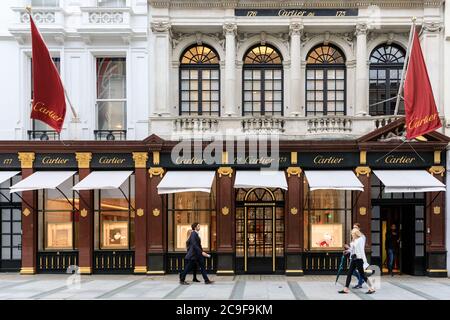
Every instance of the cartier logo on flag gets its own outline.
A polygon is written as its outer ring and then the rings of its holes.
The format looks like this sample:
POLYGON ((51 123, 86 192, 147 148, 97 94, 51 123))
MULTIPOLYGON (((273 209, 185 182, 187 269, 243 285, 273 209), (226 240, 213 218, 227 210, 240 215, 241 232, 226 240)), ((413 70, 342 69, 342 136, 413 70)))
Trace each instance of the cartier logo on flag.
POLYGON ((32 42, 33 86, 34 95, 32 108, 30 117, 41 121, 53 128, 59 133, 63 125, 66 112, 66 106, 64 89, 60 77, 43 39, 30 15, 32 42))

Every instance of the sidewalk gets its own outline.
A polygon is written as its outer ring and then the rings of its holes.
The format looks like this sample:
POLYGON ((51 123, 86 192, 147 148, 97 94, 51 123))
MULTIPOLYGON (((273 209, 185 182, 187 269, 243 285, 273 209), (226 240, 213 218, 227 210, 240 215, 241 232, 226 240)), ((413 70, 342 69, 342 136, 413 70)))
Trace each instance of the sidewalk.
MULTIPOLYGON (((339 282, 335 286, 335 276, 311 276, 297 277, 248 275, 238 276, 218 276, 212 275, 211 279, 217 281, 213 284, 195 283, 188 286, 179 285, 177 275, 155 276, 120 275, 103 275, 81 276, 79 285, 75 284, 77 279, 69 275, 38 275, 0 274, 0 300, 11 299, 76 299, 80 300, 89 299, 178 299, 187 300, 230 299, 237 300, 262 299, 341 300, 379 299, 396 300, 425 300, 450 299, 450 279, 406 276, 381 276, 381 287, 374 295, 365 295, 366 288, 351 291, 347 296, 336 292, 341 289, 345 276, 340 277, 339 282)), ((187 276, 188 283, 193 278, 187 276)))

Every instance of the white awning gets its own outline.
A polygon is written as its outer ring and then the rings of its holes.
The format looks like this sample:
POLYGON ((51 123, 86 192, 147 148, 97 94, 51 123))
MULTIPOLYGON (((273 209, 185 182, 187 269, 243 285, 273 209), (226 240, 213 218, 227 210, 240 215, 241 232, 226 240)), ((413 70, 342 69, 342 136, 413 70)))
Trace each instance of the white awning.
POLYGON ((418 192, 432 192, 445 191, 445 185, 425 170, 374 170, 374 174, 378 177, 385 186, 384 192, 388 193, 401 192, 407 193, 418 192))
POLYGON ((284 171, 257 170, 259 171, 237 171, 235 181, 234 188, 280 188, 285 190, 289 189, 288 188, 287 182, 284 171))
POLYGON ((38 171, 34 173, 11 187, 10 188, 10 193, 17 192, 28 191, 44 189, 55 189, 64 182, 71 177, 77 172, 75 171, 38 171))
POLYGON ((157 187, 158 191, 158 194, 165 194, 196 191, 210 193, 212 185, 215 175, 215 171, 168 171, 160 182, 157 187))
POLYGON ((348 170, 317 170, 313 171, 308 169, 305 173, 309 185, 310 191, 325 189, 342 190, 351 190, 362 191, 364 190, 363 185, 353 172, 354 171, 348 170))
POLYGON ((118 189, 129 177, 134 171, 93 171, 87 176, 73 187, 73 189, 78 191, 82 190, 111 189, 118 189))
POLYGON ((20 171, 0 171, 0 184, 8 180, 14 176, 20 173, 20 171))

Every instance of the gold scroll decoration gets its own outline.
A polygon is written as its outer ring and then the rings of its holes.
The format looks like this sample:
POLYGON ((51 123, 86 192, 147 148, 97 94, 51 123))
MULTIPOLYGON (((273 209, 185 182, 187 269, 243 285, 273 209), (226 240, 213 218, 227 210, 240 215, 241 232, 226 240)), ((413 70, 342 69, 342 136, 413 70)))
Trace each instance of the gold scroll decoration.
POLYGON ((433 175, 437 175, 444 176, 445 168, 442 166, 432 166, 429 170, 429 172, 433 175))
POLYGON ((371 171, 370 167, 366 166, 360 166, 355 169, 355 171, 357 176, 364 175, 366 175, 368 178, 369 176, 371 172, 371 171))
POLYGON ((302 171, 300 167, 288 167, 287 169, 288 177, 295 176, 301 177, 300 176, 300 175, 302 171))
POLYGON ((135 168, 146 168, 146 164, 147 162, 148 156, 147 152, 133 152, 132 155, 133 155, 133 159, 135 163, 135 168))
POLYGON ((154 176, 157 176, 162 177, 164 173, 164 169, 160 167, 153 167, 151 168, 150 168, 148 172, 149 172, 150 178, 154 176))
POLYGON ((26 217, 30 215, 31 211, 27 208, 26 207, 23 211, 23 215, 26 217))
POLYGON ((78 163, 78 168, 81 169, 88 169, 90 168, 90 164, 92 157, 92 153, 88 152, 84 152, 80 153, 76 153, 76 159, 78 163))
POLYGON ((229 176, 230 178, 232 177, 233 169, 230 167, 221 167, 218 169, 219 177, 225 176, 229 176))
POLYGON ((138 217, 142 217, 144 214, 144 210, 142 208, 138 208, 136 212, 136 213, 138 217))
POLYGON ((21 168, 24 169, 29 169, 33 168, 33 163, 35 159, 35 153, 31 152, 29 153, 19 152, 18 155, 19 160, 21 163, 21 168))
POLYGON ((154 210, 153 208, 152 214, 153 212, 153 216, 158 217, 160 214, 160 210, 156 208, 154 210))
POLYGON ((84 218, 87 217, 88 212, 87 211, 87 210, 83 208, 80 212, 80 216, 84 218))
POLYGON ((290 211, 292 215, 296 215, 298 213, 298 209, 296 207, 292 207, 290 210, 290 211))
POLYGON ((222 208, 221 211, 224 216, 228 215, 229 213, 229 208, 226 206, 222 208))

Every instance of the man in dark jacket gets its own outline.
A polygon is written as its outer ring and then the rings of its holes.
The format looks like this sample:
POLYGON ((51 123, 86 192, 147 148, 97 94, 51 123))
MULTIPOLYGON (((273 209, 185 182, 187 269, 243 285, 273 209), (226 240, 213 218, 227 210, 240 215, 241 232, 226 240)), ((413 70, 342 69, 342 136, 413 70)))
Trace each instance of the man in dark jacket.
POLYGON ((393 276, 393 273, 394 263, 397 257, 399 250, 400 237, 399 234, 396 229, 396 225, 392 224, 390 229, 391 230, 386 232, 385 248, 386 248, 388 259, 388 269, 391 276, 393 276))
POLYGON ((185 257, 187 263, 184 270, 180 275, 180 284, 184 285, 188 284, 185 280, 186 276, 193 268, 197 263, 204 279, 205 284, 210 284, 214 281, 210 281, 207 275, 204 262, 204 257, 211 258, 207 253, 203 252, 201 245, 201 240, 198 234, 200 227, 199 223, 196 222, 191 225, 193 231, 188 239, 187 244, 188 251, 185 257))

